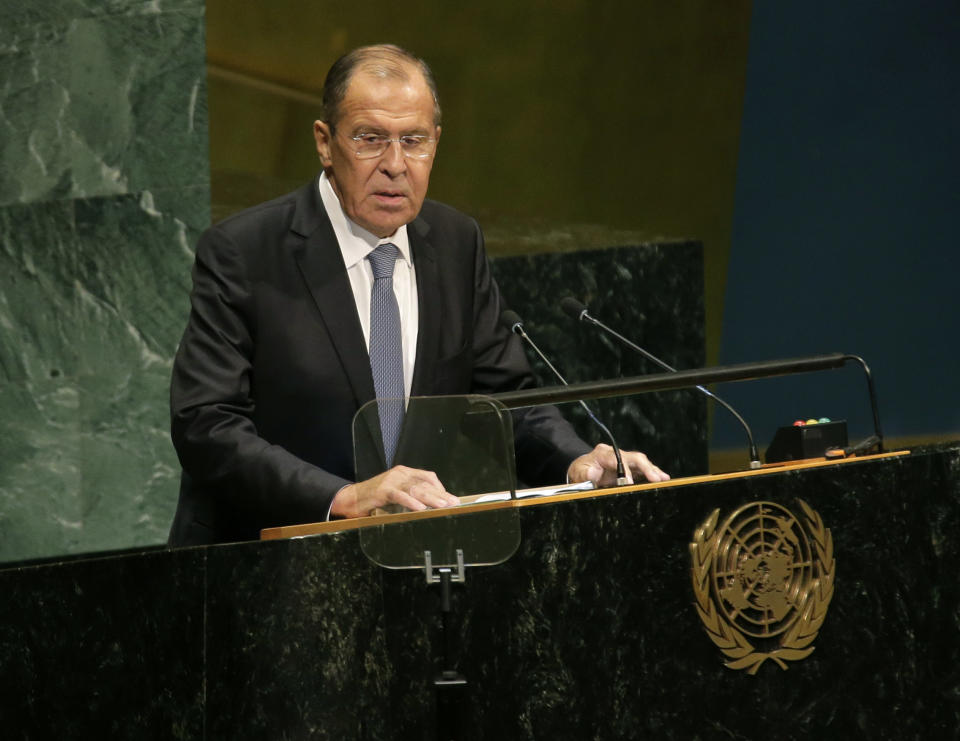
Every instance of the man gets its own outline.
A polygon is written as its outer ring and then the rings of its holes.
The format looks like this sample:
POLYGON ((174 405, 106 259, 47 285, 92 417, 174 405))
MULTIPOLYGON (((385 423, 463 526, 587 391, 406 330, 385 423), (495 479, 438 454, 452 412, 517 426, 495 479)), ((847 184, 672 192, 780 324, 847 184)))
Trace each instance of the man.
MULTIPOLYGON (((393 502, 413 510, 454 505, 458 501, 433 473, 397 465, 366 481, 354 481, 350 423, 358 407, 376 397, 487 393, 529 386, 533 380, 518 340, 498 324, 502 308, 498 290, 489 273, 480 229, 472 219, 425 197, 441 131, 439 99, 427 64, 398 47, 381 45, 357 49, 337 61, 328 73, 323 94, 323 120, 315 121, 314 134, 323 172, 313 183, 291 194, 240 213, 206 231, 197 246, 190 319, 176 357, 171 388, 172 437, 183 468, 180 498, 170 537, 172 546, 257 538, 260 528, 339 517, 356 517, 393 502)), ((516 441, 519 475, 527 484, 592 480, 602 485, 612 480, 615 461, 608 445, 590 449, 552 407, 518 414, 516 441)), ((625 466, 654 482, 669 478, 640 453, 626 453, 625 466)), ((386 424, 382 442, 390 449, 386 424)))

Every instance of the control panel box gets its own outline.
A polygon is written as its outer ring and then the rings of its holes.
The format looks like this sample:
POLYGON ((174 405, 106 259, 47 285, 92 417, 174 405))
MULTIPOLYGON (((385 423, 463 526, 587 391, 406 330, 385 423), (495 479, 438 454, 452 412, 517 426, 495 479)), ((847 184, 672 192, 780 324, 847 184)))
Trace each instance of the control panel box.
POLYGON ((830 448, 845 448, 848 444, 847 424, 845 420, 789 426, 779 428, 766 451, 765 460, 769 463, 824 457, 826 450, 830 448))

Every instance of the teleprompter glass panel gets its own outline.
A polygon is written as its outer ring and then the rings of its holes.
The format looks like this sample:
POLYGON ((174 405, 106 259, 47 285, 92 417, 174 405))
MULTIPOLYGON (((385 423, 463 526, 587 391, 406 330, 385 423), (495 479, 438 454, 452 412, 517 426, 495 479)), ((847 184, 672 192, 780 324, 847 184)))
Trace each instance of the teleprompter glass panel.
MULTIPOLYGON (((492 398, 477 395, 436 397, 413 397, 409 399, 393 463, 434 472, 449 492, 461 497, 492 492, 515 491, 516 481, 511 414, 492 398)), ((433 511, 438 516, 402 521, 392 521, 361 529, 360 539, 363 552, 375 563, 388 568, 424 568, 425 551, 430 551, 433 566, 457 566, 457 550, 462 550, 465 566, 489 565, 503 562, 515 552, 520 540, 519 518, 514 508, 509 507, 480 512, 458 513, 456 508, 433 511)), ((366 480, 387 471, 378 413, 389 413, 389 405, 402 404, 404 400, 378 399, 363 406, 355 415, 353 430, 357 480, 366 480)))

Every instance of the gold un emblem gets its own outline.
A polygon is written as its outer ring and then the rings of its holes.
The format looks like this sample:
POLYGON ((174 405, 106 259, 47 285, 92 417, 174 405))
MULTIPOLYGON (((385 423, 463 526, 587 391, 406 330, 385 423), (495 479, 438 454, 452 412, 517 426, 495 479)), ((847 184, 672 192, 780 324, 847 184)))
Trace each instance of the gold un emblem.
POLYGON ((823 524, 819 514, 798 498, 804 517, 802 521, 786 508, 772 502, 756 502, 740 507, 717 529, 720 510, 715 509, 695 532, 690 547, 692 562, 692 579, 697 611, 709 637, 728 659, 725 666, 754 674, 768 658, 786 670, 788 661, 804 660, 814 649, 813 643, 824 621, 834 588, 835 564, 831 532, 823 524))

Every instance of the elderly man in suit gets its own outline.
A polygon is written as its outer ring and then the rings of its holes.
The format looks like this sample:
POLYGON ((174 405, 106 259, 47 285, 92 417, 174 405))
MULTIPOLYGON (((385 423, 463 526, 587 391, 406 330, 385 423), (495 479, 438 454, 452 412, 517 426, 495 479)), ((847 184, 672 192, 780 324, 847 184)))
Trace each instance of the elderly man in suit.
MULTIPOLYGON (((374 398, 493 392, 529 386, 533 379, 517 338, 500 326, 501 298, 489 272, 480 229, 474 220, 425 197, 441 131, 439 98, 427 64, 397 46, 381 45, 354 50, 333 64, 323 92, 323 119, 313 123, 322 172, 316 180, 296 192, 236 214, 206 231, 197 245, 190 318, 175 361, 171 387, 172 437, 183 468, 179 503, 170 536, 172 546, 253 539, 263 527, 363 515, 382 505, 399 504, 413 510, 453 505, 458 501, 432 472, 397 465, 368 480, 354 481, 351 421, 359 406, 374 398)), ((517 416, 516 443, 519 476, 529 484, 592 480, 601 485, 610 482, 616 463, 608 445, 590 449, 553 408, 531 409, 517 416)), ((639 452, 624 454, 629 471, 655 482, 669 478, 639 452)), ((386 424, 383 439, 388 461, 393 451, 386 424)))

